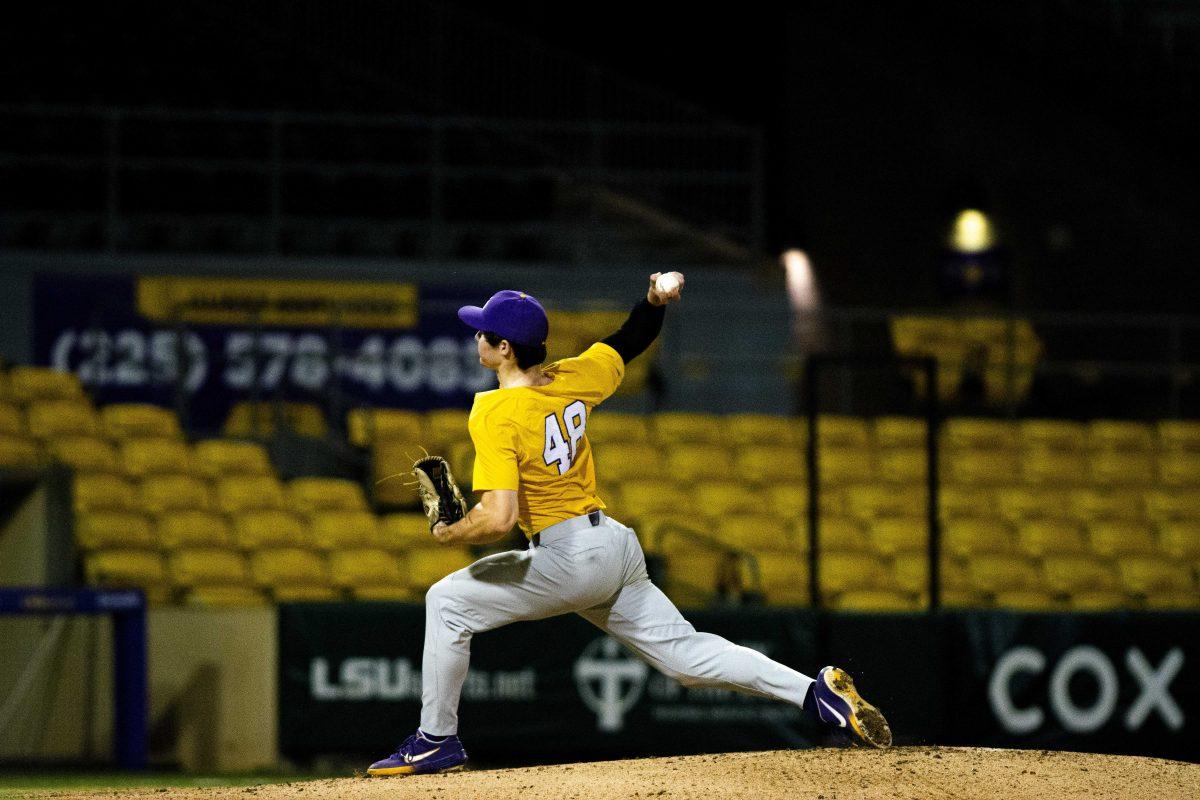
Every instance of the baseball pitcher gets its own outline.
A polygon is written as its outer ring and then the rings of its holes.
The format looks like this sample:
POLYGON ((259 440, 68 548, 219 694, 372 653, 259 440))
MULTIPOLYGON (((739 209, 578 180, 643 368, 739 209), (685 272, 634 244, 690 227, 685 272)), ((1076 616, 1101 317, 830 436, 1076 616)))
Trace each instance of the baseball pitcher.
POLYGON ((491 555, 440 580, 427 591, 420 727, 392 755, 369 766, 369 775, 435 773, 461 768, 468 759, 458 735, 458 704, 467 673, 472 635, 513 623, 575 612, 616 639, 658 670, 685 685, 719 687, 797 704, 823 724, 843 728, 865 745, 889 747, 892 734, 882 714, 859 696, 849 675, 836 667, 821 668, 815 680, 753 650, 696 630, 648 577, 643 553, 634 531, 611 517, 596 490, 595 463, 585 430, 593 410, 617 389, 628 363, 646 350, 660 332, 667 304, 680 300, 684 277, 676 272, 650 275, 650 287, 620 329, 577 356, 543 366, 549 324, 544 309, 533 296, 508 289, 494 294, 483 307, 465 306, 457 313, 475 331, 480 362, 498 375, 499 388, 477 394, 467 423, 476 452, 473 485, 481 500, 467 512, 444 461, 415 465, 434 537, 443 544, 474 545, 498 541, 518 523, 530 541, 527 549, 491 555))

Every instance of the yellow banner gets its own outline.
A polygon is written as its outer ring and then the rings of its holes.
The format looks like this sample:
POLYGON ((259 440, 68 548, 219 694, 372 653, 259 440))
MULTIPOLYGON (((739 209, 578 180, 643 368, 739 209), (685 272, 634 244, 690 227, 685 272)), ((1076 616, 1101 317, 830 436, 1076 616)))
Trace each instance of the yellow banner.
POLYGON ((289 327, 337 326, 359 328, 413 328, 418 322, 418 291, 414 284, 309 280, 279 280, 167 277, 140 277, 137 286, 137 304, 140 315, 155 321, 223 325, 255 325, 289 327))

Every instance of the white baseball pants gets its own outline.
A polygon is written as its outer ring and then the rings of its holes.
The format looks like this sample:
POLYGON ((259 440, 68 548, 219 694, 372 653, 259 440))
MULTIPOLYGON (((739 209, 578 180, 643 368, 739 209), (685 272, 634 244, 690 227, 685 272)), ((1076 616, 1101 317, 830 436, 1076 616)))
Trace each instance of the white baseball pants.
POLYGON ((541 531, 539 546, 492 555, 445 577, 430 588, 426 596, 426 625, 423 658, 421 731, 434 736, 457 734, 460 693, 468 672, 471 636, 518 621, 539 619, 575 612, 615 638, 653 667, 684 685, 718 687, 801 705, 813 679, 749 649, 712 634, 697 632, 665 595, 648 579, 643 551, 633 530, 604 515, 595 527, 586 516, 571 519, 541 531))

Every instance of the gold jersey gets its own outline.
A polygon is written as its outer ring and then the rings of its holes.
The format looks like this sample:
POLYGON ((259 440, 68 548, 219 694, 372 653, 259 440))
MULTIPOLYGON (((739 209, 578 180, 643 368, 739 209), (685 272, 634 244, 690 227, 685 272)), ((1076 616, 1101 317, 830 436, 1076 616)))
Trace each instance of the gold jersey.
POLYGON ((620 355, 611 346, 598 342, 577 357, 560 360, 542 368, 550 382, 542 386, 502 388, 476 394, 468 423, 476 454, 473 476, 473 490, 515 490, 518 494, 518 523, 528 537, 553 524, 606 507, 597 495, 592 451, 586 435, 587 421, 594 407, 614 393, 624 376, 625 365, 620 355))

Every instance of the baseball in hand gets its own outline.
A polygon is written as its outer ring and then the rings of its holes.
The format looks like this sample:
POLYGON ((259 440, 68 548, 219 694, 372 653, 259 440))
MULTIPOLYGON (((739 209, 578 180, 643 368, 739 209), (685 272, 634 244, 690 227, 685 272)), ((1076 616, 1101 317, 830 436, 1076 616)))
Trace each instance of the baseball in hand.
POLYGON ((660 275, 655 282, 655 287, 656 291, 662 294, 668 294, 676 289, 680 286, 680 282, 677 276, 672 272, 668 272, 660 275))

